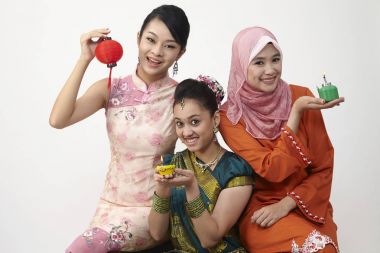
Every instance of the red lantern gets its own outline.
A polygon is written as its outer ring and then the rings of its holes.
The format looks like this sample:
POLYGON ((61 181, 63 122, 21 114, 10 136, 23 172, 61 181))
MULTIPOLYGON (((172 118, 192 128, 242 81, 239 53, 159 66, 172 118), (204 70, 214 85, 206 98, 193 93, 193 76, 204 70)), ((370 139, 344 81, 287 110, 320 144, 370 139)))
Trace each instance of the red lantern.
POLYGON ((97 46, 95 50, 95 55, 97 59, 101 62, 108 65, 106 66, 111 69, 110 70, 108 81, 108 92, 110 95, 111 78, 112 72, 112 68, 116 66, 116 62, 120 60, 123 54, 123 50, 121 44, 116 41, 112 40, 111 37, 106 37, 102 39, 102 40, 97 46))
POLYGON ((121 44, 116 41, 112 40, 111 37, 105 37, 97 46, 95 50, 95 55, 97 59, 101 62, 108 65, 106 66, 110 68, 111 68, 117 65, 116 62, 120 60, 123 54, 123 50, 121 44))

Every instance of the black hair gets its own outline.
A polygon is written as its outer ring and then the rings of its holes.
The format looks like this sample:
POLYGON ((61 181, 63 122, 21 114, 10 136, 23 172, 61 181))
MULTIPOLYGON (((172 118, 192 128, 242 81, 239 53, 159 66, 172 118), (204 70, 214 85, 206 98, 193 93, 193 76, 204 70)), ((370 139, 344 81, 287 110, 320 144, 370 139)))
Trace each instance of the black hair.
POLYGON ((140 32, 140 36, 142 35, 145 29, 149 22, 156 18, 160 19, 167 27, 175 40, 181 47, 181 49, 185 49, 186 47, 189 34, 190 30, 190 25, 188 21, 187 17, 184 11, 180 8, 174 5, 161 5, 153 10, 145 19, 141 27, 140 32))
POLYGON ((218 110, 218 104, 216 99, 216 95, 208 86, 205 82, 192 79, 185 79, 177 85, 174 95, 174 99, 173 108, 177 104, 181 103, 182 99, 192 99, 197 101, 202 106, 209 111, 211 116, 218 110))

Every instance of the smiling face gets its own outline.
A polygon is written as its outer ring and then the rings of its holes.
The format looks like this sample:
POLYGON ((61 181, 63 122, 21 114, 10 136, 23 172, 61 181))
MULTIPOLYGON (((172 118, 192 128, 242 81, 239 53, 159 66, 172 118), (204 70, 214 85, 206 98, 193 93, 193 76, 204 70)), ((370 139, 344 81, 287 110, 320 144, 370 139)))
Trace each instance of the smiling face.
POLYGON ((178 103, 174 105, 174 119, 176 127, 176 131, 177 135, 180 139, 187 147, 190 151, 195 152, 195 154, 207 152, 213 144, 214 134, 213 129, 218 126, 220 121, 219 112, 217 111, 214 115, 210 115, 210 111, 201 106, 197 100, 193 99, 185 98, 182 103, 178 103))
POLYGON ((155 18, 148 23, 142 34, 138 34, 139 60, 139 64, 137 70, 137 74, 143 81, 149 85, 152 82, 159 80, 166 76, 169 68, 174 62, 176 60, 178 60, 185 50, 182 50, 180 45, 174 39, 166 25, 158 18, 155 18))
POLYGON ((247 74, 247 83, 254 89, 258 91, 267 92, 272 92, 276 89, 278 82, 281 78, 282 66, 282 61, 280 53, 272 44, 267 44, 260 53, 256 55, 250 63, 248 67, 247 74))

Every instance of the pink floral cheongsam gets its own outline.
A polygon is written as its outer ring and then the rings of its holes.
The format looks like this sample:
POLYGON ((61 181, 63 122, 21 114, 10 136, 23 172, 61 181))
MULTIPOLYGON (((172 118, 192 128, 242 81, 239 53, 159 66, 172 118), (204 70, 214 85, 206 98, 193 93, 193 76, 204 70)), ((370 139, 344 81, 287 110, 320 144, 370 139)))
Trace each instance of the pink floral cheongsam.
POLYGON ((155 166, 159 163, 161 154, 172 153, 177 139, 172 118, 172 111, 173 97, 176 83, 173 79, 166 77, 148 86, 134 74, 123 78, 113 79, 106 113, 107 127, 111 149, 111 160, 102 195, 90 228, 100 228, 110 233, 110 237, 122 246, 122 250, 129 251, 136 251, 145 249, 157 245, 149 234, 147 217, 150 211, 155 183, 153 178, 155 166))

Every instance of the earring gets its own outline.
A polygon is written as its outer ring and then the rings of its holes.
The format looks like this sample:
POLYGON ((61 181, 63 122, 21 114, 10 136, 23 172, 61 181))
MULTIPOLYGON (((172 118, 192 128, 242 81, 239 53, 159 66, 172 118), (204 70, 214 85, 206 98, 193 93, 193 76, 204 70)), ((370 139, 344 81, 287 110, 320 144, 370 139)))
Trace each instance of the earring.
POLYGON ((177 74, 178 72, 178 64, 177 60, 176 60, 173 67, 173 76, 177 74))
POLYGON ((214 142, 218 142, 216 132, 215 134, 215 130, 213 130, 214 134, 213 136, 213 140, 214 142))

